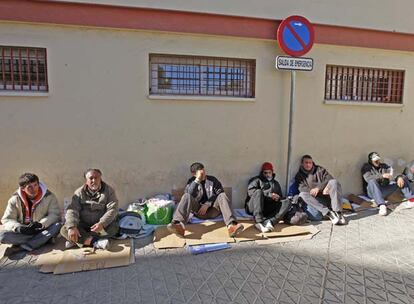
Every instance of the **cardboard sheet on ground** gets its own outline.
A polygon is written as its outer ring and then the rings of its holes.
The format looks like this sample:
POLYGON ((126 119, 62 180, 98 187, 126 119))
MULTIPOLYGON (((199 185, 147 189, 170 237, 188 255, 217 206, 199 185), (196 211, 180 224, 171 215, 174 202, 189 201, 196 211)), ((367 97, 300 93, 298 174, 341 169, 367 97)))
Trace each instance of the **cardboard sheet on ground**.
POLYGON ((192 224, 186 226, 186 232, 185 237, 186 245, 196 245, 218 243, 231 243, 235 240, 229 236, 226 225, 222 222, 216 222, 206 221, 199 224, 192 224))
POLYGON ((5 244, 0 244, 0 259, 3 258, 7 249, 7 248, 11 247, 11 245, 5 244))
POLYGON ((109 249, 110 250, 99 250, 92 252, 91 248, 83 248, 71 249, 63 251, 59 250, 53 250, 50 252, 40 255, 36 262, 36 265, 41 265, 39 272, 52 272, 55 274, 59 274, 83 271, 124 266, 133 263, 132 241, 128 239, 126 240, 113 240, 109 249))
MULTIPOLYGON (((307 225, 301 226, 290 226, 293 227, 302 228, 307 230, 309 232, 307 233, 290 236, 285 236, 273 237, 254 241, 258 244, 267 244, 280 243, 296 241, 305 240, 311 239, 313 236, 320 232, 321 231, 314 226, 310 224, 307 225)), ((268 232, 264 235, 267 236, 268 232)), ((285 231, 285 233, 287 232, 289 231, 285 231)))
POLYGON ((180 248, 185 246, 185 239, 179 237, 174 234, 172 234, 167 230, 166 226, 156 228, 154 234, 154 247, 158 249, 176 248, 180 248))

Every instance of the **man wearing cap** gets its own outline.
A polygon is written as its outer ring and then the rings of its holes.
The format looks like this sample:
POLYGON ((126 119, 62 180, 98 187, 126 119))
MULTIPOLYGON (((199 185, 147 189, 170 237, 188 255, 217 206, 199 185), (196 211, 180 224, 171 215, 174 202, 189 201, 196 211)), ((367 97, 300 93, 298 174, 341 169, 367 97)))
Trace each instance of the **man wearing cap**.
POLYGON ((61 226, 60 221, 60 210, 56 196, 49 190, 44 183, 39 182, 38 176, 32 173, 25 173, 19 177, 19 187, 9 200, 5 211, 2 220, 4 230, 0 232, 0 243, 16 245, 27 251, 31 251, 38 248, 46 243, 58 234, 61 226))
POLYGON ((409 185, 411 192, 414 196, 414 160, 407 165, 402 174, 397 177, 397 185, 401 188, 403 188, 405 184, 409 185))
POLYGON ((301 165, 298 172, 295 177, 295 180, 298 186, 300 192, 299 197, 307 204, 311 206, 329 218, 334 225, 342 225, 346 224, 346 221, 342 214, 342 191, 340 183, 323 167, 315 164, 311 156, 309 155, 304 155, 301 159, 301 165))
POLYGON ((276 179, 273 166, 270 162, 266 162, 262 165, 260 174, 250 179, 248 184, 247 195, 245 202, 245 209, 248 214, 253 214, 255 221, 255 227, 260 231, 264 233, 274 230, 274 226, 281 220, 289 210, 291 203, 288 199, 284 199, 280 185, 276 179))
POLYGON ((188 221, 191 211, 199 218, 205 219, 214 218, 222 214, 225 223, 230 237, 233 237, 243 231, 243 225, 237 222, 232 210, 231 203, 224 191, 222 185, 218 179, 211 175, 207 175, 203 164, 197 162, 190 165, 190 171, 193 176, 188 180, 185 192, 175 210, 172 222, 167 225, 167 229, 171 232, 181 237, 185 236, 185 225, 188 221))
POLYGON ((61 230, 61 234, 67 241, 65 245, 68 248, 75 246, 81 247, 86 246, 98 249, 108 249, 109 245, 109 238, 114 236, 119 232, 118 217, 118 201, 114 189, 101 180, 102 172, 98 169, 87 169, 84 174, 85 180, 85 184, 76 190, 68 207, 65 217, 66 221, 61 230))
POLYGON ((409 184, 404 182, 404 178, 398 175, 396 183, 391 183, 393 180, 393 168, 381 162, 381 156, 376 152, 371 152, 368 156, 368 163, 363 164, 361 171, 364 191, 366 195, 375 201, 379 208, 379 214, 384 216, 387 215, 387 210, 384 198, 396 191, 399 190, 403 196, 409 199, 412 195, 409 184))

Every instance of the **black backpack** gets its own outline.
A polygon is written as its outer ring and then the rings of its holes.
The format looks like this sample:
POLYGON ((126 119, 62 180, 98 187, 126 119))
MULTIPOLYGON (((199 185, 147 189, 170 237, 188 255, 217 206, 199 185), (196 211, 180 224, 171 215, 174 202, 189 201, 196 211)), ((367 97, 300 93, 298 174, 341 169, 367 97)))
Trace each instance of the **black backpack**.
POLYGON ((286 214, 283 219, 285 224, 296 225, 301 225, 307 222, 308 217, 305 211, 304 210, 303 205, 304 203, 301 198, 299 198, 297 194, 296 196, 291 199, 292 204, 289 210, 286 214))

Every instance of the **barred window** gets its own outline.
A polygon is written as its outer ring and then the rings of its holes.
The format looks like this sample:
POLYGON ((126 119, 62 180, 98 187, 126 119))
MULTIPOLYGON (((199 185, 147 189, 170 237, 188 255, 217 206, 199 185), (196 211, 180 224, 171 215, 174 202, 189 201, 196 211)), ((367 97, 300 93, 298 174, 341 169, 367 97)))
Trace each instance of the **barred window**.
POLYGON ((0 46, 0 91, 11 91, 48 92, 47 64, 46 55, 46 48, 19 47, 5 46, 0 46))
POLYGON ((244 59, 190 56, 150 54, 150 94, 159 95, 185 95, 208 96, 219 96, 234 97, 251 98, 255 97, 255 60, 244 59))
POLYGON ((354 67, 331 65, 326 65, 325 93, 325 100, 353 101, 402 104, 404 79, 405 74, 403 70, 394 70, 374 68, 354 67))

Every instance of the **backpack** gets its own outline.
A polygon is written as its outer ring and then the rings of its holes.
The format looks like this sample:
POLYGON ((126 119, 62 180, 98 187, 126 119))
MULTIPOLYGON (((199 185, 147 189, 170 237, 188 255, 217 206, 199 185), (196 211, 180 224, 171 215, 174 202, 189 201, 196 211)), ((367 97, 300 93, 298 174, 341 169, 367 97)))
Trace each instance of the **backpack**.
POLYGON ((301 198, 299 198, 297 194, 293 199, 291 199, 292 204, 290 208, 286 214, 283 219, 285 224, 296 225, 301 225, 305 223, 307 221, 308 217, 304 209, 303 205, 304 203, 301 198))
POLYGON ((127 234, 134 235, 139 234, 144 224, 145 224, 140 214, 136 212, 132 211, 128 211, 121 214, 120 213, 119 220, 120 234, 127 234))

